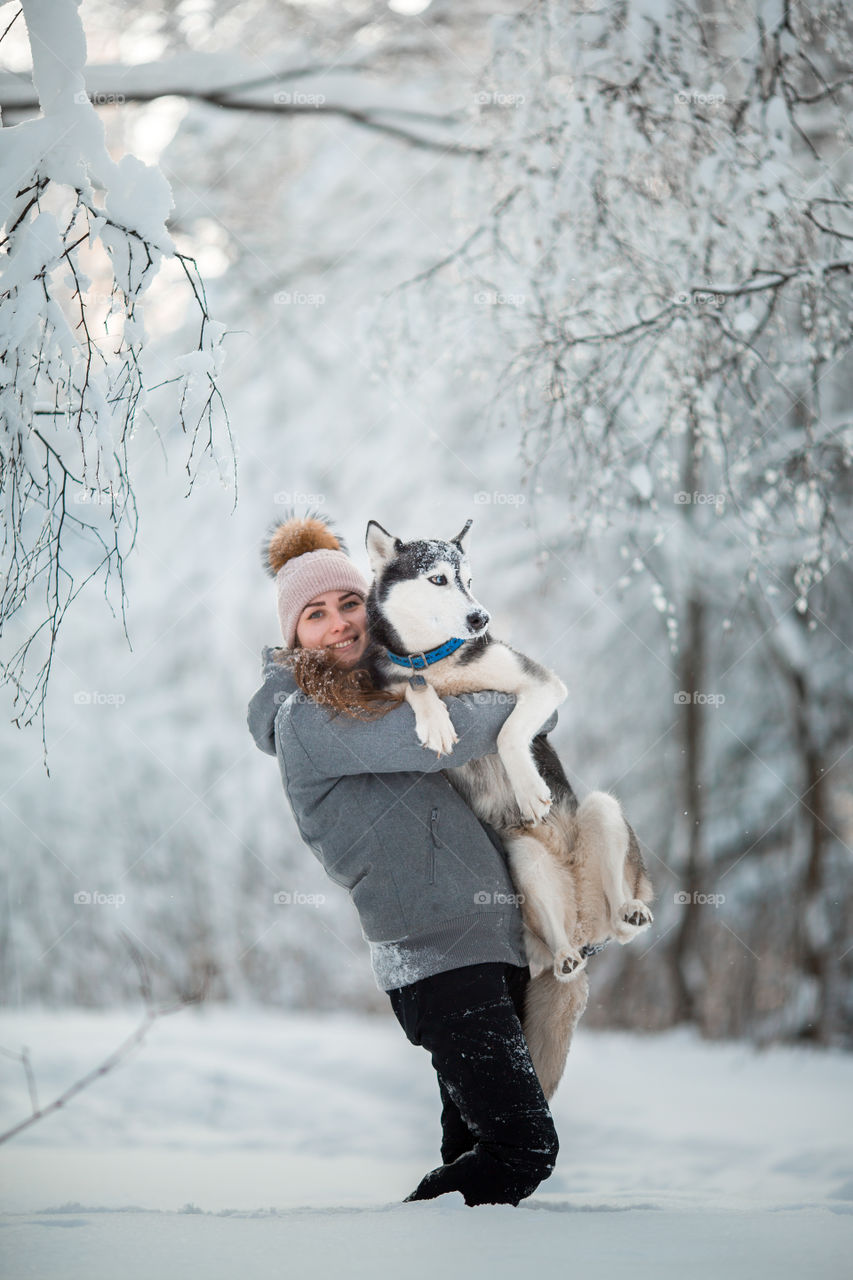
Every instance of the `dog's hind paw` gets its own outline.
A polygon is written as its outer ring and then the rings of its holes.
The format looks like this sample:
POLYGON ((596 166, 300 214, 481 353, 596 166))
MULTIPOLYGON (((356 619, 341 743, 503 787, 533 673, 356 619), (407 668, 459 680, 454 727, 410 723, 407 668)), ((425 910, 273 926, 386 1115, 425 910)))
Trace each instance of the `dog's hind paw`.
POLYGON ((555 953, 553 970, 556 978, 563 982, 571 980, 579 974, 586 964, 586 957, 582 956, 581 952, 573 947, 559 950, 555 953))
POLYGON ((640 931, 650 926, 654 919, 653 915, 648 906, 638 899, 634 899, 622 904, 617 913, 616 934, 617 939, 623 944, 635 938, 640 931))
POLYGON ((521 814, 522 822, 530 825, 534 825, 543 821, 549 814, 552 802, 550 790, 542 780, 537 777, 535 788, 515 790, 515 799, 521 814))

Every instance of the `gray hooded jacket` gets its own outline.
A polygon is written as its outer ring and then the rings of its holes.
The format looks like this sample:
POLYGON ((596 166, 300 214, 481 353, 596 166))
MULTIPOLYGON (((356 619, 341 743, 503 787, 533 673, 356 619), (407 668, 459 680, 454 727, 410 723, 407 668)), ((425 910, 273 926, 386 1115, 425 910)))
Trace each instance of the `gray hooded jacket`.
MULTIPOLYGON (((445 698, 459 740, 451 754, 439 758, 418 743, 412 709, 405 702, 374 722, 333 714, 300 692, 291 673, 274 661, 273 649, 264 649, 264 683, 251 700, 247 722, 258 746, 278 759, 287 796, 301 834, 333 880, 347 889, 358 911, 378 987, 387 991, 457 967, 488 961, 526 965, 520 914, 503 850, 496 834, 479 820, 440 771, 496 751, 496 736, 514 705, 513 696, 482 693, 445 698)), ((557 721, 554 714, 542 731, 549 731, 557 721)))

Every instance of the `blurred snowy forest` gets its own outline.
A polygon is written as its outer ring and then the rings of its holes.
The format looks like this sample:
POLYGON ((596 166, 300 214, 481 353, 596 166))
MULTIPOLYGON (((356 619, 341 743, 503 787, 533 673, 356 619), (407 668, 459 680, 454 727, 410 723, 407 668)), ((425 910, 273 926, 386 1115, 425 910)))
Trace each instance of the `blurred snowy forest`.
MULTIPOLYGON (((851 22, 843 2, 672 0, 452 4, 451 0, 331 3, 83 1, 87 89, 114 161, 128 154, 162 171, 175 201, 166 225, 176 251, 196 261, 226 358, 216 369, 237 452, 237 505, 220 453, 187 487, 185 425, 165 401, 124 442, 136 542, 123 561, 124 605, 115 582, 91 583, 66 611, 53 653, 44 705, 49 777, 39 727, 3 726, 0 825, 7 896, 0 928, 0 997, 7 1003, 106 1005, 135 999, 139 980, 125 938, 144 955, 158 992, 292 1007, 381 1009, 353 908, 298 839, 273 760, 257 751, 245 728, 245 705, 260 680, 260 646, 279 640, 273 592, 259 565, 263 532, 287 508, 320 507, 335 519, 363 569, 362 534, 370 517, 404 537, 449 536, 471 515, 474 585, 500 636, 557 670, 571 690, 552 738, 578 791, 604 786, 618 794, 639 836, 658 897, 651 937, 593 961, 587 1023, 654 1030, 690 1020, 708 1035, 850 1044, 853 1027, 853 837, 851 498, 853 175, 851 22)), ((26 9, 63 14, 72 0, 0 4, 0 65, 0 168, 15 151, 15 127, 37 117, 26 9)), ((146 286, 144 359, 159 369, 197 347, 198 303, 172 258, 146 286)), ((34 620, 23 604, 5 624, 4 661, 24 643, 34 620)), ((103 281, 90 280, 94 316, 103 281)))

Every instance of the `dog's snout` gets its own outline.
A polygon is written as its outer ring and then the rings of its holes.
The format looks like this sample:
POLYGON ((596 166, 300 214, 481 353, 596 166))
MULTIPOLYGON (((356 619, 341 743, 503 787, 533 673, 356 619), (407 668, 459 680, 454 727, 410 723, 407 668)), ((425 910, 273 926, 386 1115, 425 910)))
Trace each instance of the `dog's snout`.
POLYGON ((474 633, 478 633, 486 628, 490 620, 490 616, 485 610, 479 609, 472 612, 467 615, 466 621, 470 629, 474 633))

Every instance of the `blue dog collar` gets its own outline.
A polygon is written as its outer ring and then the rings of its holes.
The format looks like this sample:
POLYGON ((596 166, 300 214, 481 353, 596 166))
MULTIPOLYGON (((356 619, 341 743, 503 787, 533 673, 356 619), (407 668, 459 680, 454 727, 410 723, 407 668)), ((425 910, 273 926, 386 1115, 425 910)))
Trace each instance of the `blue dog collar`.
POLYGON ((464 639, 452 638, 440 646, 418 654, 408 655, 398 655, 386 649, 387 657, 397 665, 413 670, 422 670, 436 662, 453 653, 465 643, 464 639))

